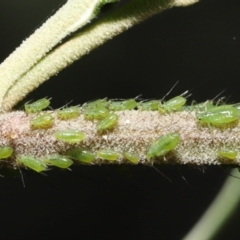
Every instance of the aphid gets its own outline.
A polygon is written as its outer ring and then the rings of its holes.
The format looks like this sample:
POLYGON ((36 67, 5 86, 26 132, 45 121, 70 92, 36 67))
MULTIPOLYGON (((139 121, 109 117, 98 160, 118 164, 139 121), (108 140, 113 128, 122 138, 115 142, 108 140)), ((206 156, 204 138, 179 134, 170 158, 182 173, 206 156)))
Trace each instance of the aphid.
POLYGON ((197 113, 197 119, 202 123, 211 124, 217 126, 223 126, 229 123, 235 122, 238 118, 239 114, 237 109, 230 105, 221 105, 202 112, 197 113))
POLYGON ((73 161, 69 158, 65 156, 54 154, 56 155, 51 155, 46 157, 46 163, 47 163, 54 166, 65 169, 69 167, 73 164, 73 161))
POLYGON ((123 152, 123 157, 131 162, 135 164, 139 162, 139 158, 136 154, 129 152, 125 152, 127 151, 123 152))
POLYGON ((109 109, 115 111, 127 110, 131 110, 137 107, 137 101, 136 103, 135 99, 128 99, 130 100, 118 101, 110 101, 109 109))
POLYGON ((90 102, 86 103, 81 107, 84 109, 96 108, 101 107, 107 107, 109 103, 108 103, 106 98, 104 99, 100 99, 90 102))
POLYGON ((85 163, 91 163, 95 160, 95 156, 94 155, 91 151, 83 149, 77 148, 78 149, 74 149, 67 151, 69 152, 65 153, 74 159, 85 163))
POLYGON ((79 143, 85 139, 86 138, 86 134, 80 131, 76 130, 60 130, 62 131, 58 131, 55 133, 55 137, 58 141, 59 140, 69 143, 79 143))
POLYGON ((50 104, 50 100, 45 98, 41 98, 43 99, 40 99, 32 103, 27 103, 24 105, 25 109, 26 112, 29 113, 35 113, 39 112, 44 109, 48 107, 50 104))
POLYGON ((19 157, 18 155, 17 161, 24 165, 25 166, 37 172, 39 172, 43 171, 47 169, 47 167, 46 163, 41 160, 29 155, 20 155, 19 157))
POLYGON ((232 150, 227 149, 223 149, 223 150, 218 151, 217 154, 219 157, 226 158, 232 160, 236 159, 237 155, 237 152, 232 150))
POLYGON ((213 102, 209 100, 206 101, 201 103, 195 104, 190 105, 192 106, 185 106, 184 109, 186 110, 193 111, 191 110, 201 111, 205 111, 215 107, 213 104, 213 102))
POLYGON ((149 101, 143 102, 138 103, 138 109, 144 111, 144 110, 151 111, 158 110, 158 109, 160 106, 160 102, 157 100, 153 100, 149 101))
POLYGON ((184 105, 186 102, 186 98, 185 98, 181 96, 177 96, 171 99, 166 102, 163 103, 162 108, 164 108, 167 112, 176 111, 180 110, 184 105))
POLYGON ((97 125, 97 131, 100 132, 113 129, 116 125, 118 120, 118 115, 114 114, 109 114, 107 117, 100 121, 97 125))
POLYGON ((104 159, 105 160, 114 161, 118 159, 119 155, 117 152, 110 150, 101 150, 97 152, 97 156, 100 158, 104 159))
POLYGON ((32 129, 46 129, 52 127, 54 123, 54 118, 51 114, 47 113, 45 113, 30 120, 30 125, 32 129))
POLYGON ((147 159, 149 160, 154 157, 158 157, 166 155, 169 152, 173 150, 177 147, 180 142, 180 135, 177 133, 169 133, 159 138, 154 142, 153 142, 148 151, 146 157, 147 155, 147 159))
POLYGON ((6 146, 4 147, 0 147, 0 159, 5 159, 11 157, 11 156, 13 152, 13 148, 6 146))
POLYGON ((90 120, 98 119, 102 119, 108 116, 109 112, 107 108, 105 107, 103 107, 99 106, 101 107, 90 108, 86 108, 84 111, 84 115, 85 119, 90 120))
POLYGON ((57 117, 62 120, 66 120, 75 118, 79 116, 80 112, 80 111, 79 107, 75 106, 70 107, 66 108, 65 108, 57 111, 57 117))

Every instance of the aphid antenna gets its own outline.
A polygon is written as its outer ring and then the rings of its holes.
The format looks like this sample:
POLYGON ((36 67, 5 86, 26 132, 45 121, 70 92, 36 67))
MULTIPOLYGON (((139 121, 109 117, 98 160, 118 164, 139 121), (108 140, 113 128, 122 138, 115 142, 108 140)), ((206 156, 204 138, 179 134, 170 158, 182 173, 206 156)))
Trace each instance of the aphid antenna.
POLYGON ((140 95, 137 95, 134 99, 137 101, 141 100, 142 94, 138 94, 140 95))
POLYGON ((154 169, 155 170, 162 176, 166 179, 171 183, 173 183, 171 179, 164 174, 156 167, 155 167, 153 163, 151 164, 145 165, 147 166, 154 169))
POLYGON ((177 166, 178 171, 180 175, 183 180, 188 186, 192 188, 191 184, 189 183, 183 175, 181 171, 179 166, 177 166))
POLYGON ((167 93, 168 94, 164 94, 166 95, 161 99, 161 101, 165 101, 164 100, 173 90, 179 82, 178 80, 173 86, 167 93))
POLYGON ((70 101, 61 107, 56 110, 61 110, 69 106, 69 104, 74 100, 72 100, 70 101))
MULTIPOLYGON (((218 97, 224 93, 227 89, 225 89, 222 91, 214 97, 211 101, 214 102, 218 97)), ((224 99, 226 97, 221 97, 220 100, 224 99)), ((218 104, 219 99, 217 102, 218 104)))
POLYGON ((192 94, 192 93, 189 92, 189 90, 187 90, 180 95, 182 97, 188 98, 193 95, 192 94))
POLYGON ((24 189, 26 187, 24 179, 23 174, 20 168, 18 167, 20 166, 16 166, 19 172, 20 172, 22 182, 24 189))

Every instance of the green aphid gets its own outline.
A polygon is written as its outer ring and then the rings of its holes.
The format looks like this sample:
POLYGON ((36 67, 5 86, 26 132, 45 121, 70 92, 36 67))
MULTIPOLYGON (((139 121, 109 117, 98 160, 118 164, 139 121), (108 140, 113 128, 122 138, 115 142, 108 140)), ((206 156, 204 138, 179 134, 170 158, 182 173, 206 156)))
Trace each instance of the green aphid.
POLYGON ((79 116, 80 112, 80 111, 79 107, 75 106, 70 107, 66 108, 65 108, 57 111, 57 115, 58 119, 65 120, 76 118, 79 116))
POLYGON ((235 107, 238 111, 240 116, 240 103, 236 103, 238 104, 234 104, 233 107, 235 107))
POLYGON ((97 156, 102 159, 110 161, 114 161, 118 159, 119 158, 119 154, 117 152, 110 150, 101 150, 97 152, 97 156))
POLYGON ((217 154, 219 157, 226 158, 231 160, 235 160, 237 156, 237 152, 233 150, 225 149, 218 151, 217 154))
POLYGON ((86 134, 80 131, 76 130, 60 130, 62 131, 58 131, 55 133, 55 137, 58 141, 59 140, 69 143, 79 143, 85 139, 86 138, 86 134))
POLYGON ((177 96, 171 99, 166 102, 163 103, 162 108, 163 108, 168 112, 176 111, 181 110, 181 109, 185 104, 187 100, 187 99, 181 96, 177 96))
POLYGON ((180 135, 177 133, 169 133, 159 138, 154 142, 153 142, 148 151, 146 157, 147 155, 147 159, 149 160, 154 157, 160 157, 165 155, 176 148, 180 142, 180 135))
POLYGON ((208 101, 194 105, 195 110, 197 110, 204 111, 209 110, 215 107, 213 103, 213 102, 208 100, 208 101))
POLYGON ((25 109, 26 112, 29 113, 36 113, 41 111, 46 108, 50 105, 50 100, 46 98, 41 98, 43 99, 40 99, 32 103, 27 103, 24 105, 25 109))
POLYGON ((109 112, 109 110, 105 107, 103 107, 99 106, 101 107, 89 108, 84 109, 84 112, 83 112, 85 119, 90 120, 95 120, 95 119, 97 120, 102 119, 108 116, 109 112))
POLYGON ((113 129, 116 125, 118 120, 118 115, 112 113, 107 116, 107 117, 100 121, 97 125, 97 130, 98 132, 102 132, 104 131, 113 129))
POLYGON ((135 164, 139 162, 139 158, 136 154, 129 152, 125 152, 127 151, 123 152, 123 157, 131 162, 135 164))
POLYGON ((57 167, 65 169, 70 167, 73 163, 73 161, 69 158, 66 156, 59 155, 55 154, 56 155, 51 155, 46 157, 46 163, 57 167))
POLYGON ((201 122, 199 123, 211 124, 217 126, 224 126, 230 123, 236 122, 238 120, 239 114, 238 109, 230 105, 221 105, 202 112, 197 113, 197 119, 201 122))
POLYGON ((39 172, 43 171, 47 169, 47 166, 45 162, 32 156, 26 155, 21 155, 17 157, 17 161, 22 164, 26 167, 27 167, 37 172, 39 172))
POLYGON ((193 111, 193 110, 198 111, 205 111, 215 107, 213 104, 213 102, 209 100, 206 101, 201 103, 195 104, 193 104, 189 106, 185 106, 184 109, 184 110, 193 111))
POLYGON ((6 146, 4 147, 0 147, 0 159, 5 159, 11 157, 11 156, 13 152, 13 148, 6 146))
POLYGON ((109 109, 113 111, 114 111, 131 110, 137 107, 137 101, 136 103, 135 99, 128 99, 130 100, 118 101, 109 101, 109 109))
POLYGON ((65 153, 74 159, 85 163, 91 163, 95 160, 95 156, 94 155, 91 151, 83 149, 77 148, 78 149, 73 149, 66 152, 68 153, 65 153))
POLYGON ((138 109, 144 111, 153 111, 158 110, 158 109, 160 106, 160 102, 157 100, 152 100, 150 101, 142 102, 138 103, 138 109))
POLYGON ((104 99, 100 99, 90 102, 86 103, 81 107, 84 109, 89 109, 103 107, 108 107, 108 103, 109 104, 106 98, 104 99))
POLYGON ((47 113, 46 113, 44 114, 43 114, 39 116, 37 116, 30 120, 30 125, 32 129, 46 129, 52 127, 54 123, 54 118, 51 114, 47 113))

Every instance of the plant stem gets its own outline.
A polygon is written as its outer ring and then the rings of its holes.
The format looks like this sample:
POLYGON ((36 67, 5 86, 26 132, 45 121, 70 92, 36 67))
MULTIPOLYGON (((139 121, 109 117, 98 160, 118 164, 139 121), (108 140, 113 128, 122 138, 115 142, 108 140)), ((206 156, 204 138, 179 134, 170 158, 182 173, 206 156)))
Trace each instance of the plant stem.
MULTIPOLYGON (((18 102, 26 96, 26 95, 52 76, 56 74, 69 65, 102 44, 140 22, 168 8, 175 6, 184 6, 195 2, 198 0, 185 1, 181 0, 132 0, 127 4, 100 20, 86 28, 85 30, 73 37, 68 41, 50 52, 48 51, 60 41, 60 38, 52 43, 49 43, 44 40, 44 44, 42 44, 42 38, 38 42, 38 37, 29 37, 34 39, 30 45, 22 44, 22 46, 7 60, 0 67, 0 79, 4 79, 4 84, 0 83, 2 87, 0 94, 0 111, 8 111, 18 102), (46 47, 45 51, 40 55, 38 48, 35 47, 39 45, 46 47), (30 53, 24 57, 25 61, 21 59, 23 54, 21 51, 26 51, 30 53), (22 49, 26 45, 26 50, 22 49), (49 52, 47 55, 43 57, 47 52, 49 52), (17 65, 11 65, 12 62, 17 65)), ((53 40, 57 34, 51 34, 51 27, 48 34, 52 35, 53 40)), ((64 21, 68 12, 65 13, 61 20, 64 21)), ((70 32, 69 27, 68 27, 65 35, 70 32)), ((62 39, 62 34, 60 35, 62 39)))
MULTIPOLYGON (((197 223, 191 230, 182 240, 209 240, 213 238, 221 229, 224 223, 227 221, 239 204, 240 198, 239 179, 234 178, 230 175, 222 187, 222 188, 212 203, 197 223)), ((238 174, 238 169, 232 171, 232 175, 234 176, 238 174)))
MULTIPOLYGON (((37 115, 33 114, 28 115, 24 112, 20 111, 13 112, 0 115, 0 146, 8 146, 14 148, 14 156, 9 162, 14 163, 16 157, 21 154, 34 156, 40 158, 50 154, 63 154, 69 149, 75 147, 79 147, 90 150, 95 154, 99 149, 109 149, 118 152, 120 155, 119 159, 115 163, 124 163, 126 162, 122 156, 122 151, 129 151, 139 155, 139 163, 148 164, 154 162, 159 163, 204 165, 202 164, 215 165, 226 164, 239 165, 240 161, 239 154, 235 160, 227 159, 222 159, 217 156, 217 151, 223 148, 232 149, 240 153, 240 124, 223 129, 205 126, 200 126, 196 120, 195 112, 189 112, 185 111, 162 114, 156 111, 147 111, 132 110, 115 112, 120 116, 117 125, 112 131, 107 131, 104 133, 98 133, 96 129, 97 121, 85 120, 83 115, 71 120, 58 120, 55 112, 49 112, 54 118, 54 123, 53 127, 47 129, 33 130, 30 126, 30 120, 37 115), (180 136, 180 143, 175 150, 165 156, 148 161, 145 156, 151 144, 159 137, 169 133, 178 133, 180 136), (70 129, 78 130, 84 132, 87 136, 85 140, 78 144, 72 144, 57 140, 54 136, 55 132, 70 129)), ((96 159, 95 164, 101 164, 102 160, 96 159)))

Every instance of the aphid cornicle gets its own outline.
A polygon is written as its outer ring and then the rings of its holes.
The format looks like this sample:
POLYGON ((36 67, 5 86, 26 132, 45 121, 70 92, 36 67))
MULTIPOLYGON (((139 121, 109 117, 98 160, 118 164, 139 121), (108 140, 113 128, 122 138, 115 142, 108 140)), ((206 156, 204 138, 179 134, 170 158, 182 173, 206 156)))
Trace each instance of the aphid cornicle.
POLYGON ((26 155, 21 155, 17 157, 17 162, 18 162, 24 165, 24 166, 29 168, 37 172, 39 172, 43 171, 47 169, 47 167, 46 163, 41 160, 36 158, 32 156, 26 155))
POLYGON ((46 98, 41 98, 43 99, 40 99, 32 103, 27 103, 24 105, 25 109, 26 112, 29 113, 36 113, 41 111, 46 108, 50 105, 50 100, 46 98))
POLYGON ((30 125, 32 129, 46 129, 52 127, 54 123, 54 118, 51 114, 47 113, 46 113, 44 114, 43 114, 39 116, 37 116, 30 120, 30 125))
POLYGON ((217 126, 224 126, 230 123, 236 122, 238 119, 239 118, 239 114, 238 110, 234 107, 230 105, 223 105, 215 107, 214 107, 202 112, 197 113, 197 118, 200 122, 201 123, 209 124, 217 126))
POLYGON ((112 161, 114 161, 118 159, 119 155, 118 153, 112 150, 111 150, 103 149, 105 150, 100 150, 97 152, 97 156, 102 159, 112 161))
POLYGON ((85 139, 86 138, 86 134, 80 131, 76 130, 71 130, 71 129, 69 130, 64 130, 58 131, 55 133, 55 137, 58 141, 59 140, 69 143, 79 143, 85 139))
POLYGON ((69 158, 68 157, 56 154, 55 155, 51 155, 46 157, 46 163, 51 165, 54 166, 65 169, 70 167, 73 163, 73 161, 69 158))
POLYGON ((91 151, 79 148, 75 148, 77 149, 72 149, 66 152, 68 153, 65 153, 74 159, 85 163, 91 163, 95 160, 95 156, 94 155, 91 151))
POLYGON ((57 111, 57 115, 58 119, 65 120, 76 118, 79 116, 80 112, 80 111, 79 107, 75 106, 70 107, 66 108, 65 108, 57 111))
POLYGON ((0 147, 0 159, 5 159, 11 157, 11 156, 13 152, 13 148, 6 146, 2 147, 0 147))
POLYGON ((154 142, 153 142, 148 151, 146 157, 147 155, 147 159, 149 160, 154 157, 158 157, 166 155, 168 153, 176 148, 180 142, 180 135, 177 133, 169 133, 159 138, 154 142))
POLYGON ((233 150, 227 149, 221 149, 221 150, 217 152, 217 154, 219 157, 226 158, 231 160, 235 160, 237 156, 237 152, 233 150))
POLYGON ((123 157, 131 162, 135 164, 139 162, 139 157, 135 154, 131 152, 125 152, 127 151, 123 152, 123 157))
POLYGON ((97 126, 97 130, 98 132, 102 132, 104 131, 113 129, 116 125, 118 120, 118 115, 111 113, 113 114, 110 114, 105 118, 98 123, 97 126))

